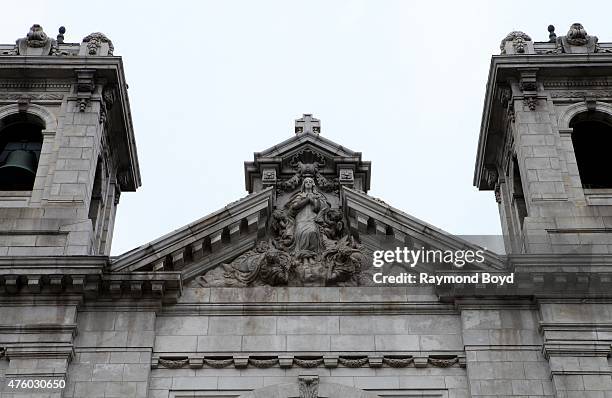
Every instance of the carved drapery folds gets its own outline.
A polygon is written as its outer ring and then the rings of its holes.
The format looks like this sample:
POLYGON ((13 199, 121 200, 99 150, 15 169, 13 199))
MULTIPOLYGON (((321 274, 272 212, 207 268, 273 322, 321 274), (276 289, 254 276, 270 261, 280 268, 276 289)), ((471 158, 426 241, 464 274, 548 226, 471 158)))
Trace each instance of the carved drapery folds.
POLYGON ((290 196, 289 200, 281 207, 274 210, 270 219, 269 234, 266 240, 259 241, 254 248, 241 255, 230 263, 221 265, 201 277, 199 282, 206 286, 257 286, 264 285, 279 286, 284 285, 301 286, 356 285, 360 284, 360 274, 366 263, 367 259, 364 251, 352 236, 348 235, 345 221, 341 210, 332 208, 325 194, 319 190, 313 177, 304 177, 301 183, 301 188, 290 196))

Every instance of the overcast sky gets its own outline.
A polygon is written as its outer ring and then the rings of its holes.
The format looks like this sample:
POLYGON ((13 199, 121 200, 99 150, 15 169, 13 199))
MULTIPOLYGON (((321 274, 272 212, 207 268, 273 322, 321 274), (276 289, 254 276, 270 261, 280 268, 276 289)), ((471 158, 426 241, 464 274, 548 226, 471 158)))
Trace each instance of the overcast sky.
POLYGON ((116 54, 124 60, 143 183, 137 193, 124 193, 119 204, 112 254, 117 255, 143 244, 214 211, 245 195, 243 163, 258 152, 292 136, 294 119, 307 112, 321 119, 323 136, 363 154, 363 159, 372 161, 371 194, 412 215, 455 234, 499 234, 500 224, 493 192, 479 192, 471 185, 490 55, 499 53, 499 41, 511 30, 522 30, 538 41, 548 41, 547 25, 554 24, 559 35, 565 34, 572 22, 582 22, 589 34, 596 35, 604 42, 612 40, 612 26, 609 19, 612 4, 606 1, 579 3, 572 1, 315 1, 113 1, 93 2, 56 0, 47 2, 29 0, 4 4, 0 41, 7 44, 25 35, 32 24, 37 22, 54 38, 60 25, 66 26, 65 42, 78 42, 90 32, 103 31, 113 42, 116 54))

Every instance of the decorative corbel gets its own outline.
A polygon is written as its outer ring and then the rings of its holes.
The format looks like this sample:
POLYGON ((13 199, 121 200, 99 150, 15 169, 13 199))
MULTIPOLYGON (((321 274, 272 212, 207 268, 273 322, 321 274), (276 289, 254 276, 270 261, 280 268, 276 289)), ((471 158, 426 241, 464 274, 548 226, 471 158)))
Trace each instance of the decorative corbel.
POLYGON ((93 92, 95 88, 95 82, 94 78, 95 74, 95 70, 89 69, 76 69, 77 85, 76 84, 77 91, 77 98, 79 102, 79 111, 84 112, 91 98, 93 92))
POLYGON ((519 70, 520 74, 519 87, 523 94, 523 101, 525 106, 527 106, 532 111, 536 109, 538 101, 537 94, 538 89, 537 84, 537 79, 536 77, 538 69, 536 68, 524 68, 519 70))

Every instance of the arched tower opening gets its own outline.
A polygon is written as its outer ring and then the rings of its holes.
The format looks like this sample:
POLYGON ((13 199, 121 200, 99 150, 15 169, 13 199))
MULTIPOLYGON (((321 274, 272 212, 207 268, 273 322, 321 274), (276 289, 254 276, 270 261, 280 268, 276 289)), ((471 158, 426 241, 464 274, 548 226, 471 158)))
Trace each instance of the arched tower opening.
POLYGON ((577 115, 571 120, 570 125, 573 129, 571 136, 580 177, 583 188, 588 189, 608 189, 612 188, 612 158, 611 154, 612 144, 612 117, 606 113, 600 112, 584 112, 577 115))
POLYGON ((42 131, 45 127, 43 121, 36 116, 26 113, 9 115, 0 121, 0 191, 30 191, 33 187, 37 172, 43 138, 42 131))

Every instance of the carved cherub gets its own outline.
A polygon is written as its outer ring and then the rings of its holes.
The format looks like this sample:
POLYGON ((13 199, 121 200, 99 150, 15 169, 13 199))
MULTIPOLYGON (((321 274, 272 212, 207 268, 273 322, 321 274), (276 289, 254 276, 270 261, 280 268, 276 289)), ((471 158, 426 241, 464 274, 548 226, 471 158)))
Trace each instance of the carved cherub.
POLYGON ((274 241, 273 241, 277 248, 289 247, 293 241, 293 235, 294 223, 293 218, 288 216, 285 210, 281 209, 278 209, 273 211, 270 223, 270 228, 274 241))

